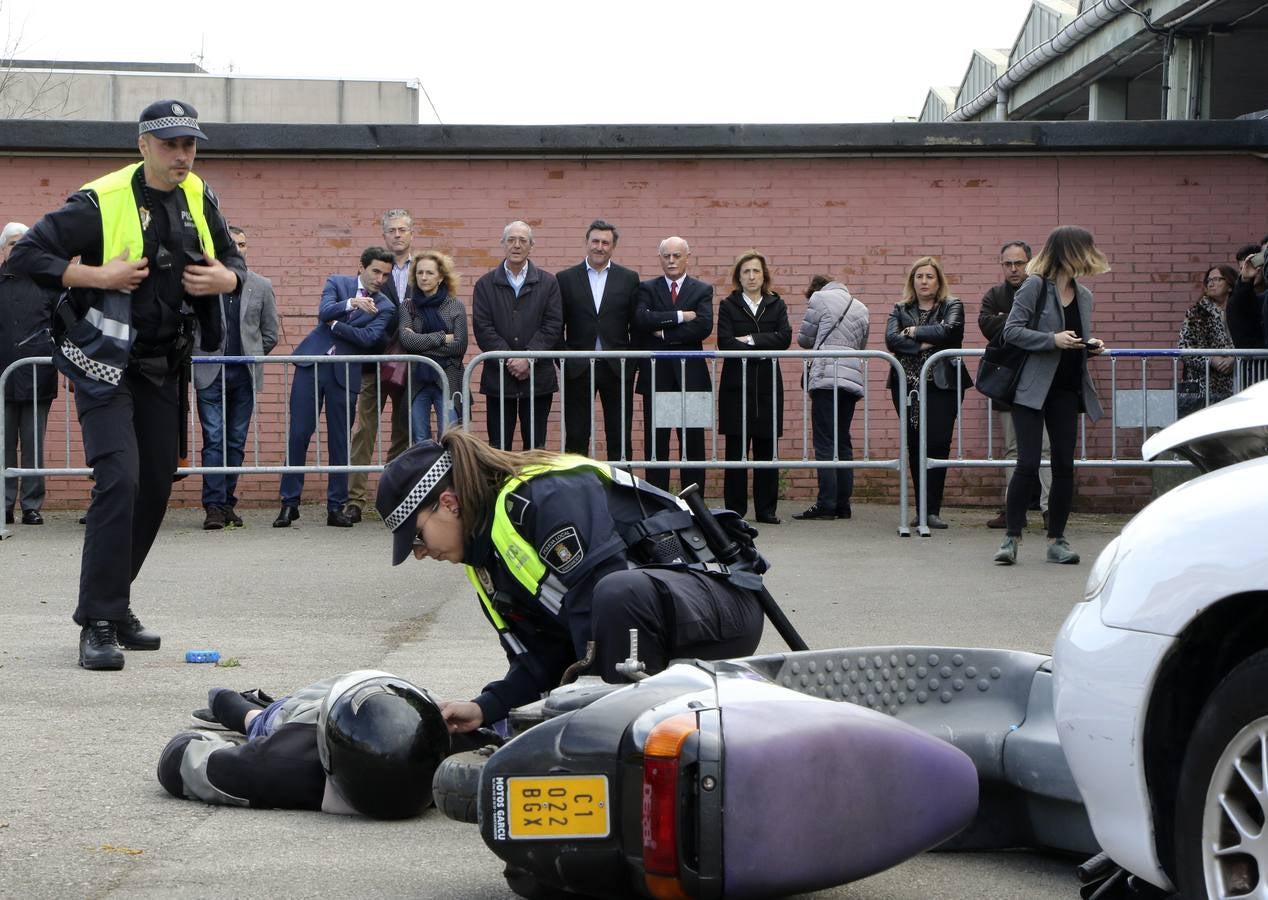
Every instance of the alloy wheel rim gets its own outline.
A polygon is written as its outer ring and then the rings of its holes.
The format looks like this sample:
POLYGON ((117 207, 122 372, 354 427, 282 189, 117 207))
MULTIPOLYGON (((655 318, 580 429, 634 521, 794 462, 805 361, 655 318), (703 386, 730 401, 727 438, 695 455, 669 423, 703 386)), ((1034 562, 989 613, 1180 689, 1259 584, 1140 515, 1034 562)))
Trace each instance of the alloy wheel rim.
POLYGON ((1268 716, 1264 716, 1243 727, 1226 746, 1212 771, 1203 808, 1202 835, 1202 861, 1208 897, 1216 898, 1262 898, 1268 900, 1268 716))

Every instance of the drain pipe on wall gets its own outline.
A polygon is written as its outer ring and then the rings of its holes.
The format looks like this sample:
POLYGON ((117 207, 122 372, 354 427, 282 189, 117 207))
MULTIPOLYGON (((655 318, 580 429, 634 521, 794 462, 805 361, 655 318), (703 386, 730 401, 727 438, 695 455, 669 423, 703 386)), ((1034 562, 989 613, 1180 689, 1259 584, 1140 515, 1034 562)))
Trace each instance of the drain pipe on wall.
POLYGON ((1168 119, 1170 85, 1170 64, 1174 49, 1174 29, 1168 31, 1164 39, 1163 54, 1162 58, 1160 110, 1158 118, 1162 120, 1168 119))
POLYGON ((996 94, 994 119, 1001 122, 1008 121, 1008 101, 1009 91, 1006 89, 998 89, 996 94))
MULTIPOLYGON (((1038 68, 1058 57, 1104 25, 1131 8, 1126 0, 1102 0, 1076 18, 1068 25, 1047 41, 1034 48, 1014 64, 990 86, 971 100, 948 115, 945 120, 951 122, 969 121, 986 109, 994 100, 998 105, 1002 96, 1005 104, 1008 92, 1038 68)), ((1001 121, 1007 120, 1005 105, 1003 116, 998 116, 1001 121)))

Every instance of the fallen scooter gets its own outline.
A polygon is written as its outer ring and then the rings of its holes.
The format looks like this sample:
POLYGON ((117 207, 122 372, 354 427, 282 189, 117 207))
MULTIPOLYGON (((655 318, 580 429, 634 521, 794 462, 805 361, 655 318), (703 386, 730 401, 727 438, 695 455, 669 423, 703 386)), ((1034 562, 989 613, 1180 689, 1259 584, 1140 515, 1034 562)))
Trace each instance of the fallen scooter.
MULTIPOLYGON (((1051 660, 1035 654, 963 648, 876 647, 810 651, 767 593, 763 608, 791 648, 788 652, 723 662, 683 661, 650 678, 640 670, 635 633, 623 672, 636 683, 617 686, 586 676, 509 715, 513 739, 503 746, 449 758, 435 774, 436 805, 450 818, 479 823, 483 840, 506 863, 508 884, 523 897, 769 897, 839 885, 871 875, 933 847, 962 850, 1045 845, 1090 856, 1098 850, 1051 724, 1051 660)), ((726 563, 743 551, 717 527, 704 535, 718 559, 726 563)), ((697 521, 715 524, 708 512, 693 508, 697 521)), ((702 506, 698 496, 686 495, 688 505, 702 506)))
POLYGON ((928 849, 961 850, 1044 847, 1090 856, 1099 850, 1058 743, 1051 715, 1051 660, 1038 654, 973 648, 867 647, 772 654, 725 662, 685 662, 631 685, 612 685, 587 677, 511 714, 513 739, 495 752, 453 757, 436 773, 436 805, 453 818, 479 822, 484 841, 508 866, 508 881, 522 896, 550 896, 546 889, 596 897, 768 897, 838 885, 876 873, 928 849))

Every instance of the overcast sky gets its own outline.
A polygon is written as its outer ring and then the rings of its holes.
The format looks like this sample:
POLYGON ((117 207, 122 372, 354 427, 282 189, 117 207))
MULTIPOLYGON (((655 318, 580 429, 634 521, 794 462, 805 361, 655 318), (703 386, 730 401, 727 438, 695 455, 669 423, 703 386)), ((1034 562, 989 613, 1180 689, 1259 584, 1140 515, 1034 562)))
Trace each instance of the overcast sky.
MULTIPOLYGON (((8 34, 0 54, 34 59, 199 62, 209 72, 248 75, 339 77, 422 82, 444 123, 531 124, 581 123, 838 122, 884 121, 918 115, 929 87, 960 84, 974 47, 1011 48, 1030 6, 1029 0, 692 0, 675 4, 642 2, 600 4, 558 0, 536 3, 475 0, 382 3, 279 2, 107 4, 96 0, 0 0, 0 27, 8 34)), ((420 99, 421 121, 436 122, 425 97, 420 99)))

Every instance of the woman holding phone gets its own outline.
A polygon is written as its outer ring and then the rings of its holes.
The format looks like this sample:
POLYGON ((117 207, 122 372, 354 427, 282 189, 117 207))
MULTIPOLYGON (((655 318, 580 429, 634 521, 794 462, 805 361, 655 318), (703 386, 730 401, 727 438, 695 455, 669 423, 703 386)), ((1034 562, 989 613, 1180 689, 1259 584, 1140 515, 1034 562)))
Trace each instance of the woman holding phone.
POLYGON ((1027 265, 1029 277, 1018 289, 1002 334, 1005 341, 1029 351, 1023 364, 1012 407, 1017 440, 1017 468, 1008 488, 1006 507, 1007 533, 993 560, 999 565, 1015 564, 1029 497, 1037 490, 1044 427, 1050 438, 1052 481, 1049 498, 1047 562, 1062 564, 1078 564, 1080 556, 1070 548, 1064 533, 1071 507, 1074 483, 1074 453, 1079 413, 1087 413, 1095 422, 1103 414, 1087 368, 1087 356, 1105 352, 1103 342, 1091 336, 1093 294, 1077 279, 1110 271, 1108 263, 1087 230, 1074 226, 1060 226, 1050 233, 1041 252, 1027 265), (1035 328, 1029 327, 1037 308, 1039 313, 1035 328))

